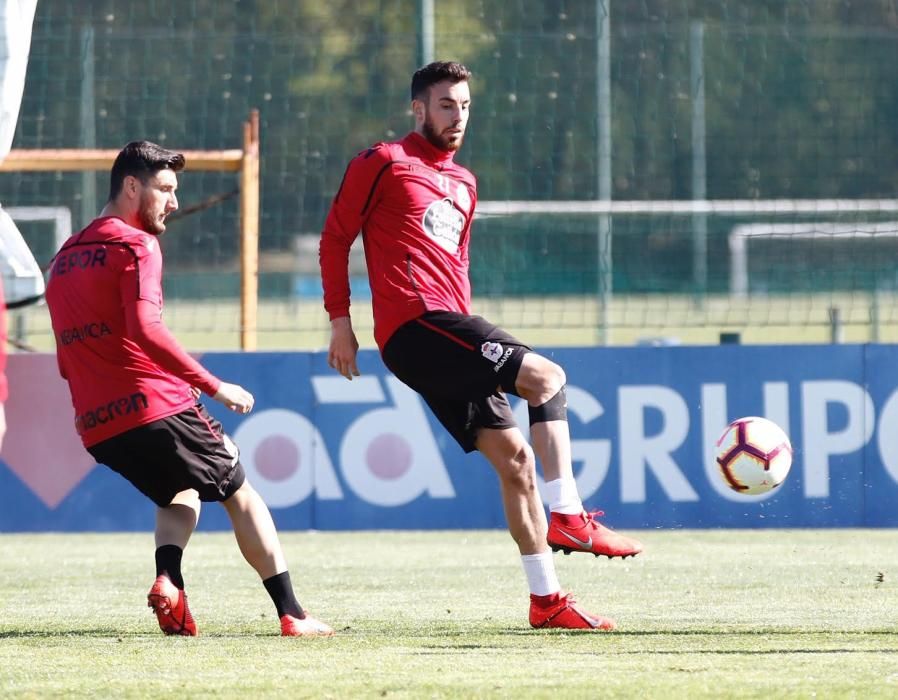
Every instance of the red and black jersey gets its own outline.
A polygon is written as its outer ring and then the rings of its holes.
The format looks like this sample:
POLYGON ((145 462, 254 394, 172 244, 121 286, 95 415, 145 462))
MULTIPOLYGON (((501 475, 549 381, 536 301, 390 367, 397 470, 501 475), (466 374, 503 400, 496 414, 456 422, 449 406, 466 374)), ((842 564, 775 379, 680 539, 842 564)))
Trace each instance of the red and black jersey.
POLYGON ((132 227, 117 217, 102 217, 93 221, 88 227, 68 240, 54 258, 46 293, 55 338, 60 372, 69 384, 76 416, 75 424, 85 446, 90 446, 135 427, 178 413, 194 405, 193 386, 213 396, 221 383, 183 350, 162 322, 162 254, 157 237, 132 227))
POLYGON ((468 250, 470 228, 476 204, 476 180, 468 170, 452 161, 454 153, 437 149, 418 133, 412 132, 398 142, 380 143, 361 153, 350 162, 325 222, 319 249, 325 307, 332 319, 349 316, 350 292, 348 273, 349 250, 358 233, 362 233, 373 305, 375 339, 381 350, 398 326, 428 311, 440 310, 470 313, 470 293, 468 250))

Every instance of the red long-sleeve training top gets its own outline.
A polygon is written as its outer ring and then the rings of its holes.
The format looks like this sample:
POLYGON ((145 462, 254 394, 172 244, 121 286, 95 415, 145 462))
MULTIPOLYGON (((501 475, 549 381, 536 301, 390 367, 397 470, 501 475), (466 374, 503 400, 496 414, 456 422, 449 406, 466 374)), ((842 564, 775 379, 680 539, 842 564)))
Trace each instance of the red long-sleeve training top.
POLYGON ((217 392, 221 382, 186 353, 162 321, 162 254, 157 237, 132 227, 117 217, 102 217, 93 221, 86 229, 71 237, 54 257, 46 297, 55 336, 60 373, 69 383, 75 414, 75 426, 86 448, 132 428, 185 411, 194 405, 193 386, 211 396, 217 392))
POLYGON ((375 339, 381 350, 398 326, 430 310, 444 310, 470 313, 470 292, 468 250, 469 234, 477 199, 475 178, 467 169, 453 162, 454 153, 437 149, 418 133, 412 132, 399 141, 377 144, 356 156, 349 164, 322 231, 319 252, 325 307, 331 319, 349 316, 350 292, 348 269, 349 250, 358 233, 362 233, 373 307, 375 339))

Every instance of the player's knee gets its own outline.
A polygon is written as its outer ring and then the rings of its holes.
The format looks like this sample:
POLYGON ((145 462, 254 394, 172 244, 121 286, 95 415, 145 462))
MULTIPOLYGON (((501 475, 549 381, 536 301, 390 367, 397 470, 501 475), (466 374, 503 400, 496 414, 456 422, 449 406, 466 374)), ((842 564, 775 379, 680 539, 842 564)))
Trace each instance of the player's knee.
POLYGON ((536 406, 528 406, 529 422, 531 426, 537 423, 555 421, 567 421, 567 405, 566 392, 563 385, 554 396, 545 402, 536 406))
POLYGON ((527 358, 532 358, 523 366, 518 378, 519 395, 526 399, 531 406, 543 404, 557 394, 566 385, 566 376, 562 367, 556 363, 540 355, 531 352, 527 358))
POLYGON ((552 396, 556 395, 559 391, 563 391, 566 384, 566 375, 562 367, 552 361, 550 369, 547 371, 546 385, 547 383, 546 392, 552 396))

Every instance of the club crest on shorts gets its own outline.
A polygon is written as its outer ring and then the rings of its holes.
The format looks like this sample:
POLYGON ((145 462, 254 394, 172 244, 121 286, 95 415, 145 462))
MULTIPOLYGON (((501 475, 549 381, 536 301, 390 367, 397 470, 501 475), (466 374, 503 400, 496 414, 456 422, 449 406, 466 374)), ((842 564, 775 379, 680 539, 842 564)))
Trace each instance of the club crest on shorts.
POLYGON ((502 357, 503 351, 502 345, 496 342, 490 342, 486 341, 481 346, 481 354, 489 360, 495 363, 502 357))

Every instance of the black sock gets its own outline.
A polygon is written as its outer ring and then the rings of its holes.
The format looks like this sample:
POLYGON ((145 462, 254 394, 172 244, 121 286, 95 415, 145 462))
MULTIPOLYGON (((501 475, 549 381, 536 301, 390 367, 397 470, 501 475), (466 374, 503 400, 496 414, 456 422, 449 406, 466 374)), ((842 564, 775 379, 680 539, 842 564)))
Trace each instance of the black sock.
POLYGON ((156 575, 166 574, 177 588, 183 590, 184 586, 181 570, 181 563, 183 551, 181 548, 175 545, 163 545, 156 549, 155 555, 156 567, 156 575))
POLYGON ((289 572, 285 571, 262 581, 270 596, 277 610, 278 617, 288 614, 299 619, 303 619, 305 615, 302 608, 296 598, 292 585, 289 572))

